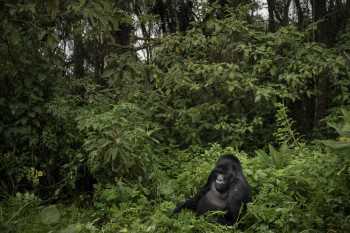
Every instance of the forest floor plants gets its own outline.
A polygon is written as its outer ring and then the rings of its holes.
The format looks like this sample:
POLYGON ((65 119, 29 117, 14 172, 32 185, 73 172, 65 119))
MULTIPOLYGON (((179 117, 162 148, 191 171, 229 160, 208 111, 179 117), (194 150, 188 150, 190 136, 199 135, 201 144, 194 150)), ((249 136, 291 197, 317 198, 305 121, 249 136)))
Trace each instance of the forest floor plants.
POLYGON ((170 214, 178 201, 193 194, 204 182, 217 157, 222 153, 235 150, 231 148, 223 148, 217 144, 206 150, 200 149, 196 151, 177 151, 178 157, 181 161, 173 161, 173 169, 161 170, 154 171, 153 181, 146 185, 139 183, 132 184, 120 181, 110 185, 97 187, 92 208, 80 208, 69 206, 41 206, 39 200, 32 195, 27 194, 14 197, 6 204, 1 205, 1 219, 6 220, 2 226, 2 232, 34 232, 61 232, 193 232, 201 232, 205 233, 216 232, 350 232, 349 199, 349 173, 343 160, 338 154, 322 149, 318 146, 305 146, 294 150, 284 146, 277 148, 270 147, 270 152, 257 151, 255 157, 251 158, 243 152, 237 154, 241 161, 246 176, 253 190, 253 202, 248 205, 247 212, 242 214, 241 220, 233 226, 224 226, 216 224, 211 220, 217 213, 211 213, 203 217, 196 217, 193 213, 186 211, 176 216, 170 214), (32 200, 31 204, 26 204, 28 198, 32 200))

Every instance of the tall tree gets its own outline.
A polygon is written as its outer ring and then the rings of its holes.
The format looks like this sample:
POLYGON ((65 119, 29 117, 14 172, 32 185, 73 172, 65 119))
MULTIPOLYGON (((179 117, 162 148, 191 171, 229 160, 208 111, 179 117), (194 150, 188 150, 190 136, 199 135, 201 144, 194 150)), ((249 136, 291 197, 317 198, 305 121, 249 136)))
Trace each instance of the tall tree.
POLYGON ((268 29, 270 32, 274 32, 276 29, 275 14, 275 0, 267 0, 268 8, 269 17, 268 20, 268 29))
POLYGON ((193 8, 193 0, 177 0, 173 1, 169 0, 156 0, 152 10, 152 14, 153 13, 159 16, 160 20, 161 29, 163 33, 173 33, 177 31, 185 31, 189 28, 190 24, 194 19, 193 8))
POLYGON ((299 29, 303 29, 304 25, 304 13, 301 5, 300 0, 294 0, 294 5, 295 3, 296 10, 298 21, 298 25, 299 29))
POLYGON ((249 4, 254 2, 254 0, 209 0, 208 2, 210 6, 217 8, 215 12, 215 17, 221 19, 226 17, 228 12, 227 9, 230 8, 236 8, 241 5, 244 5, 249 4))
POLYGON ((289 24, 289 14, 290 6, 292 1, 290 0, 283 1, 279 0, 267 0, 269 17, 268 24, 269 31, 273 32, 278 29, 277 28, 281 26, 285 26, 289 24))
POLYGON ((74 35, 74 43, 73 56, 72 56, 74 71, 73 69, 74 75, 74 76, 78 78, 82 78, 83 77, 85 72, 84 65, 84 61, 86 57, 84 51, 84 46, 82 34, 79 32, 74 35))

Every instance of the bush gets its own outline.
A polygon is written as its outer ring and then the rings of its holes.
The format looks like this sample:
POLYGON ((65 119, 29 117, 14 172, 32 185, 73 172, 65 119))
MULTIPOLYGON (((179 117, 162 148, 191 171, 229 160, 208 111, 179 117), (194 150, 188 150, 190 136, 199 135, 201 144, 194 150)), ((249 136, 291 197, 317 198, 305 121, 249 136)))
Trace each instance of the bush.
POLYGON ((147 170, 151 167, 155 157, 152 145, 158 141, 152 137, 152 133, 156 130, 155 124, 149 122, 143 110, 138 107, 134 104, 128 103, 118 103, 120 104, 108 107, 100 112, 94 108, 83 111, 77 119, 79 129, 86 135, 83 146, 87 153, 86 159, 91 170, 100 183, 112 181, 117 177, 141 178, 147 174, 147 170))

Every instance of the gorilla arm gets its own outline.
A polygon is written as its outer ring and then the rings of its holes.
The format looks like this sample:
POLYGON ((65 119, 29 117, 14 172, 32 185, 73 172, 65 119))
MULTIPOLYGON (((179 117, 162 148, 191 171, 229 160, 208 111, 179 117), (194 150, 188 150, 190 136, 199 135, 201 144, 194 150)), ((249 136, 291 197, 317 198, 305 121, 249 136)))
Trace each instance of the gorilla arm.
POLYGON ((245 208, 247 202, 251 201, 251 197, 250 190, 249 186, 246 185, 248 184, 239 180, 235 185, 230 191, 228 200, 227 211, 224 216, 219 217, 217 220, 220 224, 228 225, 232 225, 236 222, 239 217, 241 211, 241 207, 245 208))
POLYGON ((197 208, 197 205, 199 201, 210 189, 210 185, 211 185, 213 179, 215 179, 214 174, 212 171, 210 175, 208 178, 207 182, 193 198, 190 198, 183 202, 177 205, 175 209, 173 210, 173 214, 177 214, 178 213, 183 209, 187 209, 191 210, 195 212, 197 208))

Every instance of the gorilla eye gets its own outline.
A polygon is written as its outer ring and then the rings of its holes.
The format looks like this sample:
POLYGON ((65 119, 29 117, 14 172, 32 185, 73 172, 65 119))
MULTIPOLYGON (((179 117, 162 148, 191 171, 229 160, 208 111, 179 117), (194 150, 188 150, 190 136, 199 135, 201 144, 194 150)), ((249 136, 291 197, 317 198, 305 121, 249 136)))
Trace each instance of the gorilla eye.
POLYGON ((217 166, 216 170, 219 172, 225 172, 227 169, 227 167, 223 165, 218 165, 220 166, 217 166))

